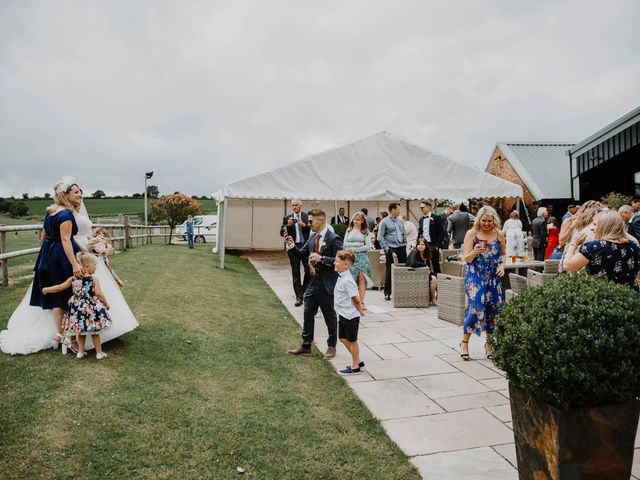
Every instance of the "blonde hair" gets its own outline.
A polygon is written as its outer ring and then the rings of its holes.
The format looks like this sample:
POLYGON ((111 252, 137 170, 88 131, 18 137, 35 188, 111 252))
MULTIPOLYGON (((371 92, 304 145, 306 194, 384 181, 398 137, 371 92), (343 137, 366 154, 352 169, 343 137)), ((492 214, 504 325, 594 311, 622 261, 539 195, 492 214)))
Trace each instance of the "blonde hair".
POLYGON ((79 263, 84 267, 88 266, 89 265, 94 265, 98 262, 97 261, 96 257, 88 252, 81 251, 76 254, 76 258, 79 263))
POLYGON ((348 228, 350 231, 354 229, 355 228, 354 221, 355 218, 360 218, 361 220, 360 232, 366 235, 368 232, 368 225, 366 217, 363 212, 359 211, 359 212, 354 213, 351 218, 348 228))
POLYGON ((595 217, 596 225, 594 235, 597 240, 620 241, 626 241, 627 237, 625 233, 624 222, 617 212, 613 210, 600 211, 595 217))
POLYGON ((476 222, 474 224, 474 230, 480 230, 481 226, 481 221, 480 223, 481 217, 485 215, 493 217, 494 229, 499 230, 501 226, 501 221, 495 209, 489 206, 484 206, 478 210, 476 218, 476 222))
POLYGON ((596 201, 590 200, 581 205, 576 213, 573 218, 574 218, 572 225, 574 230, 579 231, 591 224, 593 220, 596 215, 601 209, 601 204, 596 201))
POLYGON ((67 195, 74 186, 79 188, 76 183, 72 183, 67 186, 66 182, 62 181, 58 181, 53 187, 54 193, 53 197, 54 203, 47 207, 46 212, 51 215, 60 207, 63 207, 67 209, 72 211, 76 211, 78 209, 68 200, 67 195), (65 189, 64 187, 68 187, 65 189))
POLYGON ((344 261, 348 261, 352 264, 355 263, 355 255, 351 249, 343 249, 345 250, 341 250, 336 253, 336 258, 338 258, 344 261))

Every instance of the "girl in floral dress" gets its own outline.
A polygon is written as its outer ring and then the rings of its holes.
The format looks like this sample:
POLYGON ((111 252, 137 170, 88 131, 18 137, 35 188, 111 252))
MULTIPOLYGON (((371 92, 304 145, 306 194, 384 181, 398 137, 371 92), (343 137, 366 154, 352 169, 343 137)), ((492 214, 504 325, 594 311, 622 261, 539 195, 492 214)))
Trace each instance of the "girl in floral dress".
POLYGON ((470 360, 468 342, 473 332, 480 336, 482 330, 486 332, 485 352, 488 359, 493 360, 489 339, 494 329, 495 321, 504 301, 503 288, 501 278, 504 274, 504 258, 506 251, 505 238, 504 233, 500 230, 500 220, 495 210, 490 207, 482 207, 478 212, 474 228, 468 231, 465 237, 463 259, 466 264, 465 279, 464 279, 467 303, 463 328, 463 334, 460 353, 463 360, 470 360))
POLYGON ((64 283, 42 289, 42 294, 56 293, 72 287, 73 294, 69 300, 63 319, 63 328, 68 335, 77 335, 79 349, 76 358, 82 358, 87 355, 85 348, 86 335, 90 335, 96 351, 96 359, 101 360, 108 355, 101 350, 100 332, 112 323, 108 312, 109 304, 101 290, 99 281, 95 274, 97 266, 97 260, 95 256, 86 252, 80 252, 75 256, 87 273, 83 278, 69 277, 64 283))

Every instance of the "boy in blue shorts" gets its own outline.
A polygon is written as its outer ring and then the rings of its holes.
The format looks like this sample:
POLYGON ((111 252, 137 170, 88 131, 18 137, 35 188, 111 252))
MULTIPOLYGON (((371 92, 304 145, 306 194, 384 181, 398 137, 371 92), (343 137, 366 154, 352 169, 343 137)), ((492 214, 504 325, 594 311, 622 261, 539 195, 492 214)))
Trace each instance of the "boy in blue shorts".
POLYGON ((352 364, 338 372, 343 375, 359 374, 364 366, 360 359, 357 338, 360 316, 365 316, 365 310, 360 301, 358 288, 349 270, 355 262, 355 255, 350 249, 337 251, 334 270, 339 274, 334 291, 334 309, 339 318, 338 327, 338 337, 341 343, 345 346, 352 356, 352 364))

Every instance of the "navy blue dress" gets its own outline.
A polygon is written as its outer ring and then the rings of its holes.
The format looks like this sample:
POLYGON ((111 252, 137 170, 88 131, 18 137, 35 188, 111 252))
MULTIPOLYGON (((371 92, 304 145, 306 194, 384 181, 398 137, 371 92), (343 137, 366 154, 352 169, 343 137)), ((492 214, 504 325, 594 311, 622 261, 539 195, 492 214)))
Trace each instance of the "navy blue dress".
POLYGON ((586 267, 588 274, 595 275, 628 286, 637 291, 639 290, 636 279, 640 271, 640 247, 634 242, 619 243, 603 240, 597 240, 583 244, 578 251, 590 261, 586 267))
POLYGON ((35 273, 31 295, 30 305, 40 307, 44 309, 52 309, 58 307, 65 308, 72 293, 71 288, 59 293, 42 294, 42 288, 57 285, 63 283, 73 275, 72 267, 64 251, 61 240, 60 227, 66 221, 72 221, 71 244, 75 255, 80 249, 72 237, 77 234, 78 228, 73 213, 65 208, 54 215, 45 214, 43 225, 46 236, 42 244, 34 269, 35 273))

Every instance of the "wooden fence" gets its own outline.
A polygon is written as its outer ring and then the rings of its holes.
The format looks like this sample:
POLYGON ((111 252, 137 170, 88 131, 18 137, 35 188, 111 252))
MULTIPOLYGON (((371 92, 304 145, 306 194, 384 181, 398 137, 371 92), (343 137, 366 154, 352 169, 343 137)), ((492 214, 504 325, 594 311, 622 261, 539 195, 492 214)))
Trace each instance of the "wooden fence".
MULTIPOLYGON (((117 251, 122 251, 135 246, 145 245, 153 242, 153 238, 164 238, 165 243, 169 242, 169 225, 155 225, 149 226, 129 224, 128 218, 124 216, 121 223, 103 224, 94 224, 93 227, 104 227, 108 229, 111 235, 112 244, 117 251)), ((15 233, 23 231, 36 231, 39 237, 43 225, 14 225, 12 226, 0 226, 0 265, 2 272, 2 286, 8 286, 9 282, 8 260, 28 255, 38 254, 40 247, 24 249, 8 252, 6 238, 7 233, 15 233)))

